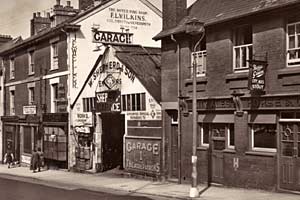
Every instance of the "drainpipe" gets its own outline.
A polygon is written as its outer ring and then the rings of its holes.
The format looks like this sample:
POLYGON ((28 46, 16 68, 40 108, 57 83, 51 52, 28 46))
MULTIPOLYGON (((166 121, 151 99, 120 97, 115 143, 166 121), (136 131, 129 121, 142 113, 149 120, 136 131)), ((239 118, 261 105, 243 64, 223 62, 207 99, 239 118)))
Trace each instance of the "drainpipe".
POLYGON ((173 33, 171 36, 171 40, 175 42, 177 46, 177 50, 176 48, 177 54, 177 73, 178 71, 177 78, 177 82, 178 88, 177 92, 178 110, 178 136, 177 134, 178 140, 178 161, 178 183, 181 184, 181 132, 182 134, 181 127, 181 116, 180 99, 181 95, 182 97, 181 86, 181 75, 180 58, 180 45, 176 39, 175 40, 173 33))

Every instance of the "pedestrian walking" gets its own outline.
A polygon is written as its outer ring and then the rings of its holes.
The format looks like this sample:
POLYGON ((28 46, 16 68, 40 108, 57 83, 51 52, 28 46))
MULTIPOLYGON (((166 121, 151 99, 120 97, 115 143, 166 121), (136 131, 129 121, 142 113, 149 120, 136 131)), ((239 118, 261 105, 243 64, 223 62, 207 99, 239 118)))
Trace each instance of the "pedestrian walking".
POLYGON ((39 164, 40 160, 40 156, 38 152, 37 152, 35 148, 34 150, 31 158, 30 169, 34 171, 32 172, 35 173, 37 169, 40 171, 40 167, 39 164))
POLYGON ((9 149, 8 148, 7 152, 4 157, 4 163, 7 163, 8 164, 8 168, 10 168, 13 162, 14 158, 12 151, 9 149))

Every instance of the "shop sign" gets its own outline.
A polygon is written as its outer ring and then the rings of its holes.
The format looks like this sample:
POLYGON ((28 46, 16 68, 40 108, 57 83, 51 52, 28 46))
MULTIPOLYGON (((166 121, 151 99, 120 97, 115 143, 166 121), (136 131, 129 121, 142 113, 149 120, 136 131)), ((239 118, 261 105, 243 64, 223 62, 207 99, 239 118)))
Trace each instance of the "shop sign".
POLYGON ((122 44, 131 44, 132 42, 133 37, 133 33, 125 32, 114 32, 104 31, 100 31, 97 29, 93 28, 92 30, 93 36, 93 43, 105 43, 122 44))
MULTIPOLYGON (((241 98, 244 110, 255 109, 286 109, 297 108, 297 110, 300 106, 300 95, 293 95, 288 96, 266 97, 262 96, 256 97, 249 97, 241 98)), ((212 99, 198 100, 197 103, 197 109, 200 110, 235 110, 234 103, 231 97, 226 99, 212 99)), ((188 101, 188 106, 189 110, 192 110, 192 101, 188 101)))
POLYGON ((249 89, 251 93, 258 94, 263 92, 265 88, 265 75, 267 64, 267 62, 265 61, 250 60, 249 63, 250 67, 249 68, 249 79, 248 83, 249 89))
POLYGON ((109 91, 96 92, 95 97, 96 95, 96 102, 95 104, 96 112, 121 112, 121 94, 120 90, 107 90, 109 91))
POLYGON ((149 111, 129 111, 125 114, 128 116, 129 120, 161 120, 161 110, 153 109, 149 111))
POLYGON ((90 133, 90 127, 84 127, 78 126, 76 127, 75 128, 75 132, 78 133, 90 133))
POLYGON ((27 106, 23 106, 23 114, 26 115, 32 115, 36 114, 36 105, 29 105, 27 106))
POLYGON ((83 126, 92 127, 93 125, 93 121, 92 112, 86 112, 84 113, 76 113, 74 116, 74 126, 83 126))
POLYGON ((125 138, 125 167, 128 171, 129 170, 137 171, 150 174, 160 174, 161 168, 160 164, 161 148, 161 143, 160 139, 146 138, 125 138))

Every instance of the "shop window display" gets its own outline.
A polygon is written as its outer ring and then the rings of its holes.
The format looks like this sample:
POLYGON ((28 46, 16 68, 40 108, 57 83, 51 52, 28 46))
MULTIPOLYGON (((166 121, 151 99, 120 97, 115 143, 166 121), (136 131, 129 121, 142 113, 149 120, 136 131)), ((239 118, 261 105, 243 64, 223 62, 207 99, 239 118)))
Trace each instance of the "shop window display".
POLYGON ((277 143, 276 136, 276 124, 253 124, 251 129, 252 149, 253 150, 263 151, 267 151, 276 152, 277 143))

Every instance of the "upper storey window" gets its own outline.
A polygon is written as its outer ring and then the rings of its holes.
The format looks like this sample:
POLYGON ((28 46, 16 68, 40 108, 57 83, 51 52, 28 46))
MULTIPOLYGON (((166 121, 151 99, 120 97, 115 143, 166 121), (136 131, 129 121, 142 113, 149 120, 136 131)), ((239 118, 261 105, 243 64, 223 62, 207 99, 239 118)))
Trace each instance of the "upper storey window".
POLYGON ((247 61, 252 58, 252 45, 253 47, 252 40, 252 27, 249 25, 243 25, 245 26, 240 26, 235 29, 234 31, 234 35, 233 39, 234 43, 233 52, 233 67, 234 71, 247 70, 249 69, 249 64, 247 61))
POLYGON ((195 63, 196 67, 196 77, 205 76, 206 72, 206 44, 205 37, 204 37, 201 42, 199 46, 197 48, 195 52, 192 52, 191 57, 191 78, 193 75, 193 66, 195 63))
POLYGON ((14 79, 15 77, 15 59, 14 58, 10 58, 10 60, 9 64, 10 70, 9 69, 10 76, 9 74, 10 79, 14 79))
POLYGON ((28 54, 28 60, 29 64, 28 69, 28 74, 30 75, 34 74, 35 71, 34 66, 34 51, 30 51, 28 54))
POLYGON ((55 42, 51 44, 51 65, 50 67, 52 67, 49 69, 53 70, 58 69, 58 44, 59 43, 55 42))
POLYGON ((296 22, 298 23, 292 23, 287 25, 287 65, 290 66, 300 65, 300 22, 296 22))

